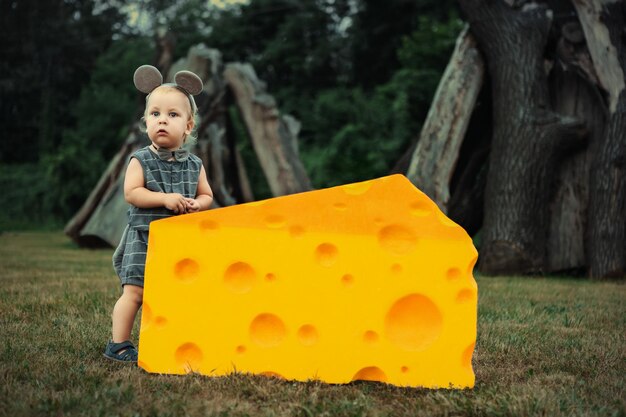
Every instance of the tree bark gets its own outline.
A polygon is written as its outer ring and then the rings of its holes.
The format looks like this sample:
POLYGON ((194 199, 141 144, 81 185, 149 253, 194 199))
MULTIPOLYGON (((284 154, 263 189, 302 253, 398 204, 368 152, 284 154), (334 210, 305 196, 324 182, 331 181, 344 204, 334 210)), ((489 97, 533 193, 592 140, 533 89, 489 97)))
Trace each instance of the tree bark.
POLYGON ((447 214, 450 195, 450 182, 459 157, 459 153, 475 103, 482 86, 484 75, 484 64, 473 38, 466 27, 459 36, 453 54, 440 82, 407 170, 407 177, 436 203, 443 212, 447 214))
POLYGON ((626 70, 626 46, 624 42, 624 28, 626 24, 626 6, 623 1, 611 1, 573 0, 581 22, 600 84, 608 95, 608 122, 605 135, 598 148, 591 163, 589 210, 589 236, 587 249, 589 256, 589 275, 594 278, 609 277, 624 277, 626 272, 626 100, 625 74, 626 70))
MULTIPOLYGON (((585 250, 588 225, 589 178, 591 158, 603 139, 606 122, 606 107, 599 87, 599 83, 584 36, 581 26, 577 18, 561 24, 559 37, 556 42, 555 63, 550 79, 554 107, 560 113, 583 119, 589 131, 588 144, 584 149, 566 156, 556 177, 556 190, 550 205, 550 225, 548 243, 548 268, 549 272, 572 271, 587 271, 588 262, 585 250)), ((572 4, 569 10, 575 12, 572 4)))
POLYGON ((224 74, 224 80, 231 89, 254 148, 271 190, 274 196, 279 196, 306 191, 311 189, 310 181, 299 157, 298 151, 295 145, 297 136, 297 127, 290 120, 280 116, 273 97, 266 93, 264 84, 258 79, 253 69, 250 65, 236 63, 227 65, 224 74))
POLYGON ((544 6, 534 4, 520 9, 513 9, 502 1, 460 0, 461 6, 468 18, 470 27, 486 57, 492 82, 494 128, 485 194, 485 208, 480 265, 481 272, 488 274, 505 274, 544 271, 546 266, 546 245, 549 221, 548 205, 553 177, 565 150, 581 145, 586 130, 578 119, 557 114, 550 108, 547 82, 543 57, 551 22, 551 16, 544 6))
POLYGON ((586 270, 588 263, 585 250, 588 211, 590 162, 594 151, 602 140, 606 118, 602 103, 593 85, 570 67, 561 69, 560 65, 554 71, 554 108, 561 113, 583 119, 589 129, 588 146, 579 151, 566 155, 555 176, 555 192, 550 203, 550 223, 548 241, 548 271, 552 272, 578 270, 586 270))

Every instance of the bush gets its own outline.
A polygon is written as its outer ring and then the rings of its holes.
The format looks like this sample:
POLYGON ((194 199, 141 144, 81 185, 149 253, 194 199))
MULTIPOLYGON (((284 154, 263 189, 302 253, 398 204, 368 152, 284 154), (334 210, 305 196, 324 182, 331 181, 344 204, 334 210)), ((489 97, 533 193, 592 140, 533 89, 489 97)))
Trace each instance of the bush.
POLYGON ((62 222, 53 215, 46 207, 49 191, 49 185, 41 166, 34 163, 14 164, 0 165, 0 187, 3 191, 0 195, 0 205, 2 209, 0 213, 0 231, 34 229, 53 229, 61 227, 62 222))
POLYGON ((137 67, 150 61, 153 51, 150 39, 138 38, 116 41, 97 61, 89 83, 82 91, 80 97, 73 110, 77 120, 76 126, 63 132, 62 145, 42 158, 42 166, 48 180, 51 193, 46 195, 46 208, 57 217, 66 220, 77 211, 85 200, 112 158, 119 149, 128 134, 128 127, 133 121, 138 119, 141 112, 141 102, 132 81, 132 74, 137 67))

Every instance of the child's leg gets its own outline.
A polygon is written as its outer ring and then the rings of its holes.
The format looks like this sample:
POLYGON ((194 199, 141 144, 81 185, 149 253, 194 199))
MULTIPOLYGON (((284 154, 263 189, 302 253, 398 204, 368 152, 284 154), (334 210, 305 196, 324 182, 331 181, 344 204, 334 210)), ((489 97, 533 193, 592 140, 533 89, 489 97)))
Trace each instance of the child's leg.
POLYGON ((124 285, 123 289, 123 293, 116 303, 112 315, 112 342, 119 343, 130 339, 131 334, 136 314, 142 304, 143 294, 143 288, 135 285, 124 285))

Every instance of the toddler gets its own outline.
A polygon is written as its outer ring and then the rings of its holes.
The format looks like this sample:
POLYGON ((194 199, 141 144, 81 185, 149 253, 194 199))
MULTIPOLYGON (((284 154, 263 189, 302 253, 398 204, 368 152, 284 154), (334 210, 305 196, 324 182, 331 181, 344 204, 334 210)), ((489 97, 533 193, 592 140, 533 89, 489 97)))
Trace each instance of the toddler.
POLYGON ((193 96, 202 92, 202 81, 193 72, 181 71, 176 74, 174 83, 162 84, 162 76, 155 67, 144 65, 136 70, 134 76, 135 87, 147 94, 144 116, 147 134, 152 144, 137 151, 131 156, 125 176, 124 187, 125 200, 130 204, 128 224, 113 257, 114 268, 120 278, 123 292, 114 307, 112 315, 112 337, 105 349, 104 356, 109 359, 124 362, 136 363, 138 354, 136 347, 129 340, 136 315, 142 303, 144 275, 150 221, 176 215, 196 212, 208 209, 212 203, 213 195, 201 159, 181 147, 192 139, 197 109, 193 96))

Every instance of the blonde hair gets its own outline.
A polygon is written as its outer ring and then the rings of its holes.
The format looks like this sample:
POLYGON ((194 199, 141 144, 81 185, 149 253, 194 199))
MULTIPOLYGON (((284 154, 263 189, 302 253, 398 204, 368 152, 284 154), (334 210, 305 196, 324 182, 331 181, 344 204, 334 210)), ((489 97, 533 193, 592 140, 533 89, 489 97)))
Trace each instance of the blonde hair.
POLYGON ((145 101, 146 104, 143 115, 141 118, 140 128, 140 132, 147 133, 146 120, 146 113, 148 109, 147 104, 152 93, 162 87, 166 87, 180 92, 188 98, 190 104, 191 112, 189 119, 193 121, 193 127, 191 133, 185 136, 183 143, 183 146, 189 146, 194 145, 197 141, 197 129, 200 120, 196 103, 192 95, 176 84, 170 83, 165 83, 156 88, 146 96, 145 101))

